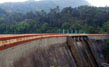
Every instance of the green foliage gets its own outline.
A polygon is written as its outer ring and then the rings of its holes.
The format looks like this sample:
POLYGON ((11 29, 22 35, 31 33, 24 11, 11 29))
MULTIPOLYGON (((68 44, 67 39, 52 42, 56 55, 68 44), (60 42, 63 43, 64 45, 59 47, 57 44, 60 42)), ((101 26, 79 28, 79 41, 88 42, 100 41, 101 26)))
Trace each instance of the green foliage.
POLYGON ((84 31, 86 31, 86 33, 95 33, 95 28, 92 26, 86 26, 84 31))
POLYGON ((106 55, 109 55, 109 49, 108 49, 105 51, 106 55))
POLYGON ((42 33, 46 32, 46 31, 48 28, 48 23, 45 23, 41 25, 41 29, 40 27, 42 33))
POLYGON ((105 52, 108 56, 109 54, 109 40, 106 40, 107 48, 105 52))
POLYGON ((109 40, 107 40, 106 43, 109 47, 109 40))
POLYGON ((109 33, 109 21, 107 21, 103 26, 105 32, 109 33))
POLYGON ((70 29, 71 25, 67 22, 64 22, 62 25, 62 29, 70 29))
POLYGON ((31 11, 24 14, 22 13, 9 13, 1 9, 0 10, 0 34, 12 34, 29 33, 57 33, 61 32, 62 33, 64 28, 66 33, 69 32, 88 33, 109 33, 109 7, 98 7, 82 6, 74 8, 70 7, 63 8, 61 11, 59 8, 59 6, 56 7, 56 8, 49 10, 51 11, 47 13, 43 10, 39 12, 33 12, 31 11))

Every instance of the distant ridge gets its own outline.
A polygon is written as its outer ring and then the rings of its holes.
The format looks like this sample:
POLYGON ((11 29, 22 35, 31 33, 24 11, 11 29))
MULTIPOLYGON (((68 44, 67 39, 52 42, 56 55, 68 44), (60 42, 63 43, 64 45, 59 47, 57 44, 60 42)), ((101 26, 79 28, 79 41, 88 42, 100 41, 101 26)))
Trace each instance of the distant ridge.
POLYGON ((52 8, 56 8, 54 7, 59 6, 60 8, 69 7, 69 6, 73 7, 77 7, 83 5, 90 5, 87 1, 83 0, 62 0, 64 1, 60 0, 45 0, 37 1, 33 0, 29 0, 25 2, 17 2, 13 3, 9 2, 11 3, 6 3, 0 4, 0 8, 1 8, 8 11, 9 12, 24 12, 35 11, 39 11, 43 10, 48 11, 52 8))

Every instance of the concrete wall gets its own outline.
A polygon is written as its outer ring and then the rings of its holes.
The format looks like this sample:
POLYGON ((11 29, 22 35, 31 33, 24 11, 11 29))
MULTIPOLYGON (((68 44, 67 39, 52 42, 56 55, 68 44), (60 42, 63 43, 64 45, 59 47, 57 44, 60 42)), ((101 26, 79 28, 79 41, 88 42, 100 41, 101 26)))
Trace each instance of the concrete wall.
POLYGON ((101 63, 106 63, 106 59, 104 58, 106 58, 104 53, 106 49, 106 40, 89 40, 91 41, 93 46, 94 46, 95 49, 93 49, 97 52, 97 56, 98 58, 101 63))
POLYGON ((72 64, 75 67, 76 63, 75 65, 74 62, 69 50, 68 49, 67 45, 66 44, 66 37, 55 37, 53 38, 48 38, 40 40, 38 40, 30 42, 23 44, 10 48, 0 51, 0 67, 44 67, 57 66, 68 67, 72 67, 72 64))
POLYGON ((102 55, 102 50, 105 48, 101 49, 101 48, 105 46, 105 41, 99 41, 87 39, 87 36, 81 38, 80 36, 78 40, 78 37, 74 37, 74 38, 70 36, 71 37, 57 37, 47 38, 39 40, 36 40, 22 44, 0 51, 0 67, 99 67, 95 64, 99 63, 93 62, 96 60, 95 55, 97 55, 92 52, 96 51, 99 61, 102 62, 103 58, 98 55, 102 55), (83 61, 84 59, 85 63, 83 61), (90 40, 90 44, 89 42, 90 40))

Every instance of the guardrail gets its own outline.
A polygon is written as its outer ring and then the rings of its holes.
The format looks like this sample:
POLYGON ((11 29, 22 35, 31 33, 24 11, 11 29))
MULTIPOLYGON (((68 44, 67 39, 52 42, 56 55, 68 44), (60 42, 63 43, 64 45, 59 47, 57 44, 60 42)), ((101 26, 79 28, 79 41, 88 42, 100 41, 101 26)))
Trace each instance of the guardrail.
POLYGON ((35 40, 38 40, 46 38, 57 37, 64 37, 68 35, 62 34, 22 34, 20 35, 1 35, 0 40, 0 50, 3 50, 14 46, 19 45, 23 43, 28 42, 35 40))
POLYGON ((46 38, 57 37, 61 37, 74 36, 99 36, 97 37, 103 36, 107 36, 105 37, 109 36, 108 34, 16 34, 14 35, 0 35, 0 50, 3 50, 8 48, 13 47, 17 45, 19 45, 23 43, 33 41, 34 40, 38 40, 46 38))

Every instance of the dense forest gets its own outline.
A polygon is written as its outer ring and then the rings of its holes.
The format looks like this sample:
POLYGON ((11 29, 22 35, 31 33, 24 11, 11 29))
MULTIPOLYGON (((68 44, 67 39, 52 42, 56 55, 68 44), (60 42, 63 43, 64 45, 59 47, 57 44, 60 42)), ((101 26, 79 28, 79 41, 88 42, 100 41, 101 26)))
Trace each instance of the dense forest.
POLYGON ((50 12, 47 12, 43 10, 39 12, 38 11, 34 12, 31 11, 26 13, 8 12, 2 9, 0 9, 0 34, 14 34, 31 33, 64 33, 62 32, 67 33, 109 33, 109 7, 100 7, 86 6, 82 6, 74 8, 70 7, 65 7, 67 8, 60 9, 58 5, 56 8, 50 9, 50 12))

